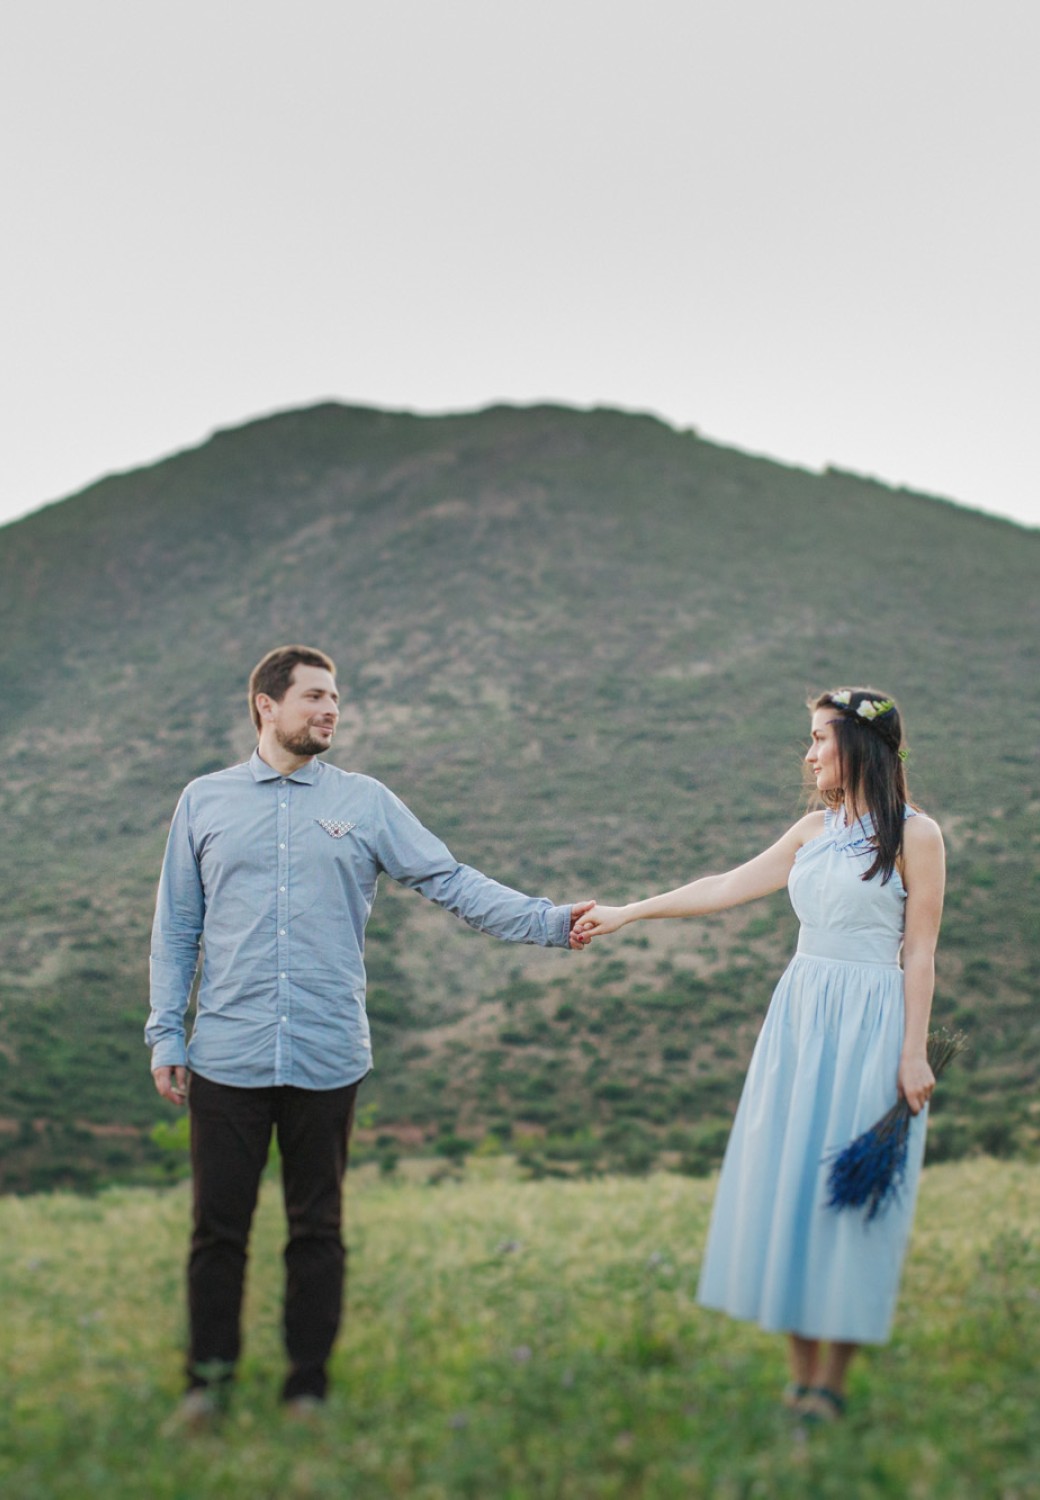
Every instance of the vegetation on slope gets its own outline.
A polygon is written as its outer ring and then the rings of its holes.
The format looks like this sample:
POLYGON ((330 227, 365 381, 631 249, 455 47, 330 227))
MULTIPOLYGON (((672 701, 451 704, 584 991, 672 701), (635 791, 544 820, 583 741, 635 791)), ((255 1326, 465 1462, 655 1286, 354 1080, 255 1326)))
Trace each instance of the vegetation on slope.
MULTIPOLYGON (((914 795, 944 823, 950 845, 950 891, 940 959, 937 1018, 969 1029, 973 1048, 936 1096, 932 1157, 1032 1149, 1037 1137, 1035 760, 1037 533, 840 473, 810 474, 716 447, 645 416, 540 408, 431 419, 328 405, 251 424, 151 468, 111 479, 0 532, 0 625, 5 643, 0 968, 0 1165, 8 1188, 72 1184, 177 1166, 149 1142, 159 1116, 141 1043, 151 903, 169 815, 186 780, 248 755, 252 740, 242 692, 250 665, 274 642, 300 638, 325 646, 339 661, 346 710, 333 760, 384 779, 466 860, 502 880, 562 900, 590 894, 621 900, 742 859, 798 814, 805 695, 837 682, 870 681, 900 695, 910 721, 914 795)), ((588 1170, 669 1160, 697 1172, 716 1159, 756 1028, 795 931, 783 896, 709 923, 659 924, 579 957, 503 948, 386 884, 373 914, 368 953, 377 1060, 362 1143, 383 1155, 439 1140, 445 1154, 519 1135, 532 1170, 588 1170)))

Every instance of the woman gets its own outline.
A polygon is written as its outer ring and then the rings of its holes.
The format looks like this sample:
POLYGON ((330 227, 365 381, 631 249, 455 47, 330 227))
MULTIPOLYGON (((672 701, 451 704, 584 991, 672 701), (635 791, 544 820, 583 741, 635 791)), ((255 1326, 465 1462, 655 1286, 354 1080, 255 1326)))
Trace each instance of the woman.
POLYGON ((869 687, 826 692, 812 706, 811 743, 805 758, 826 810, 808 813, 771 847, 744 865, 624 907, 595 906, 576 926, 594 939, 639 919, 703 916, 763 897, 787 884, 801 927, 797 952, 777 987, 754 1052, 721 1172, 698 1293, 702 1304, 789 1334, 791 1377, 783 1401, 809 1419, 832 1420, 844 1413, 846 1372, 858 1345, 888 1339, 924 1149, 925 1107, 935 1086, 926 1048, 944 884, 944 851, 939 827, 907 804, 901 715, 892 698, 869 687), (867 1129, 894 1103, 898 1090, 913 1112, 906 1175, 898 1199, 870 1222, 864 1212, 828 1208, 828 1156, 867 1129))

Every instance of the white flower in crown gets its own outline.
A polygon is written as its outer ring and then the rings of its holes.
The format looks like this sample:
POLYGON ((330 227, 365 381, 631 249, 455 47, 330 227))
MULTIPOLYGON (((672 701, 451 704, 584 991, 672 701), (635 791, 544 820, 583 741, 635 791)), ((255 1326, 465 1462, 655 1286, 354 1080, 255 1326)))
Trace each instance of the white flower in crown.
POLYGON ((851 694, 847 689, 830 694, 831 700, 834 705, 842 707, 848 707, 850 703, 851 694))
POLYGON ((887 699, 876 701, 865 699, 857 705, 856 712, 858 716, 868 721, 872 720, 889 712, 895 706, 893 700, 887 699))

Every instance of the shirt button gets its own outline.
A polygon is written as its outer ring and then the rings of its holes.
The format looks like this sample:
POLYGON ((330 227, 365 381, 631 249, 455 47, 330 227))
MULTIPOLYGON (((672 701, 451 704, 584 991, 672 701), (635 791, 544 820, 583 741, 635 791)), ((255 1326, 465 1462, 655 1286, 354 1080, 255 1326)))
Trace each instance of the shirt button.
POLYGON ((283 885, 279 887, 279 892, 284 893, 286 889, 287 888, 283 885))
POLYGON ((282 805, 283 807, 287 807, 289 806, 288 802, 283 802, 282 805))
POLYGON ((288 1017, 283 1015, 281 1019, 283 1024, 288 1024, 288 1017))
POLYGON ((288 975, 283 971, 280 975, 280 979, 285 979, 288 975))
POLYGON ((285 844, 284 842, 279 844, 279 849, 284 850, 285 848, 285 844))
POLYGON ((279 935, 283 936, 287 934, 285 929, 280 929, 280 931, 279 935))

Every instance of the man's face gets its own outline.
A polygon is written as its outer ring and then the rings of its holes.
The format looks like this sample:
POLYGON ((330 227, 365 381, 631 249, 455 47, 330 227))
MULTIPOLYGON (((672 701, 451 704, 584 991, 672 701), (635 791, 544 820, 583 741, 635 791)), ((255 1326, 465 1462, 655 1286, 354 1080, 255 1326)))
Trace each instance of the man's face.
POLYGON ((257 697, 263 728, 272 728, 277 743, 291 754, 305 756, 319 754, 331 746, 339 715, 339 698, 334 677, 325 669, 299 664, 295 668, 284 697, 279 702, 262 694, 257 697))

